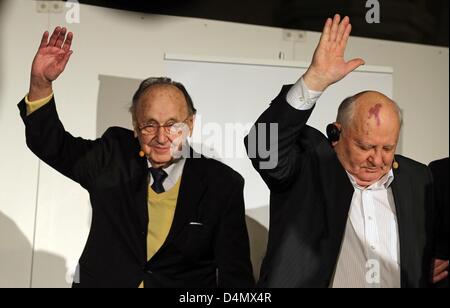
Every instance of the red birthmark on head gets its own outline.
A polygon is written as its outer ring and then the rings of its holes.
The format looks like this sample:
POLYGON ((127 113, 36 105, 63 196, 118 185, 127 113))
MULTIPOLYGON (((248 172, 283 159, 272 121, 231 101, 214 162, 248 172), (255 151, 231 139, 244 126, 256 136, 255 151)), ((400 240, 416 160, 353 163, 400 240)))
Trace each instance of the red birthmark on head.
POLYGON ((377 106, 372 107, 369 111, 369 119, 371 119, 373 115, 375 117, 377 121, 377 125, 380 126, 381 124, 380 113, 380 109, 381 111, 382 105, 380 104, 375 105, 377 106))

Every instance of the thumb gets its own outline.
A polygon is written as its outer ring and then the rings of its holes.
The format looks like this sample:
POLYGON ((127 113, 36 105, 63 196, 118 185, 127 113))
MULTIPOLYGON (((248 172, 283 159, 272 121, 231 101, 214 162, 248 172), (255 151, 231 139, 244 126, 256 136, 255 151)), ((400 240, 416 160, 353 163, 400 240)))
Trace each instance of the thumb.
POLYGON ((347 74, 355 70, 362 65, 365 65, 365 61, 363 59, 359 58, 355 59, 353 59, 347 62, 346 67, 347 65, 347 74))
POLYGON ((67 64, 70 58, 73 53, 73 50, 70 50, 69 53, 68 51, 64 57, 64 63, 67 64))
POLYGON ((71 51, 67 52, 64 56, 63 58, 62 65, 63 69, 65 68, 70 58, 73 53, 72 49, 71 51))

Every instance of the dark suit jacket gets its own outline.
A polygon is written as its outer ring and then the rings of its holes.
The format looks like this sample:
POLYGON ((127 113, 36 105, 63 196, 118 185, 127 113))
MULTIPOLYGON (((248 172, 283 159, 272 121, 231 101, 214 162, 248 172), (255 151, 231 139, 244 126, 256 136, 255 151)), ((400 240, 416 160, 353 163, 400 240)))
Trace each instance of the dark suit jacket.
MULTIPOLYGON (((449 260, 450 241, 449 236, 449 210, 450 206, 449 201, 449 158, 445 158, 437 161, 432 162, 429 166, 432 173, 434 182, 437 219, 436 224, 436 249, 435 256, 442 260, 449 260)), ((440 287, 449 287, 449 277, 437 285, 440 287)))
MULTIPOLYGON (((264 287, 329 287, 336 266, 344 233, 354 189, 333 148, 322 133, 306 125, 308 119, 312 111, 298 111, 286 102, 286 95, 290 87, 286 86, 279 95, 257 121, 254 128, 258 132, 258 124, 278 123, 278 151, 279 155, 277 167, 269 171, 260 168, 261 157, 251 158, 253 165, 271 190, 270 225, 268 251, 262 266, 259 284, 264 287)), ((395 177, 392 187, 397 213, 400 243, 401 275, 401 283, 403 287, 415 287, 426 286, 429 282, 431 237, 431 177, 427 167, 404 157, 396 156, 401 168, 394 171, 395 177)), ((254 146, 247 135, 245 142, 248 150, 254 146)))
POLYGON ((74 287, 138 287, 141 281, 145 281, 145 287, 250 287, 254 283, 249 255, 249 243, 245 220, 245 212, 243 194, 244 180, 240 175, 220 162, 203 157, 199 159, 187 159, 182 179, 174 220, 166 242, 151 260, 147 262, 146 241, 148 222, 147 198, 148 180, 148 168, 146 158, 139 157, 140 146, 132 131, 117 127, 108 129, 102 137, 94 141, 75 138, 66 132, 58 117, 54 100, 27 117, 24 100, 18 104, 26 129, 26 140, 29 147, 38 157, 64 175, 72 179, 89 191, 92 207, 92 225, 85 248, 79 261, 81 282, 74 287))

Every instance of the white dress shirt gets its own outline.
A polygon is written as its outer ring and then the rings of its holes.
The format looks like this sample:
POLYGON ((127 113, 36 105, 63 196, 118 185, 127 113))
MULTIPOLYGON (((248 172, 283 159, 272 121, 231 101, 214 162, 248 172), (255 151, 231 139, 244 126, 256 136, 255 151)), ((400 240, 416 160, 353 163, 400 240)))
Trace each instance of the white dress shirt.
MULTIPOLYGON (((162 169, 168 174, 167 178, 163 181, 163 186, 166 192, 171 190, 175 186, 182 176, 186 160, 185 158, 180 158, 182 159, 177 160, 167 167, 162 169)), ((152 185, 154 181, 152 176, 150 172, 149 171, 150 181, 149 179, 149 183, 150 187, 152 185)), ((151 162, 149 160, 148 162, 148 167, 151 168, 152 166, 151 162)))
POLYGON ((396 211, 392 190, 390 186, 395 177, 392 170, 377 182, 366 188, 360 187, 352 176, 348 174, 350 180, 355 190, 352 199, 344 237, 333 280, 332 287, 337 288, 351 287, 356 288, 401 288, 400 276, 399 240, 396 211))
MULTIPOLYGON (((390 186, 395 177, 392 170, 376 183, 366 188, 359 187, 353 177, 348 174, 350 180, 355 190, 352 199, 344 237, 331 286, 339 288, 346 287, 401 287, 400 281, 399 238, 394 198, 390 186)), ((322 92, 313 91, 309 90, 302 77, 290 90, 286 97, 287 102, 293 107, 299 110, 309 110, 314 107, 322 92)))
POLYGON ((291 88, 286 97, 287 101, 290 105, 296 109, 301 110, 309 110, 313 108, 316 102, 319 98, 323 92, 313 91, 314 90, 309 90, 304 81, 301 77, 300 80, 291 88))

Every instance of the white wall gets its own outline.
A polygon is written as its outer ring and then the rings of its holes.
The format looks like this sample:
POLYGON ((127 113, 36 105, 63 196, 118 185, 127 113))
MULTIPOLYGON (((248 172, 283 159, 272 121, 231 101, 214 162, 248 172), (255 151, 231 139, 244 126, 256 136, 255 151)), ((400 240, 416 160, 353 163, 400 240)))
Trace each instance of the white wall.
MULTIPOLYGON (((0 166, 0 287, 5 286, 67 286, 71 278, 65 276, 74 267, 81 252, 89 230, 90 216, 88 194, 78 186, 41 163, 26 148, 23 135, 24 130, 15 104, 27 93, 30 65, 42 32, 58 25, 65 25, 65 14, 35 14, 35 2, 27 0, 4 0, 0 10, 0 136, 1 143, 0 166)), ((65 73, 55 85, 55 90, 60 116, 68 131, 86 138, 94 138, 96 134, 97 105, 99 84, 99 75, 116 76, 142 79, 149 76, 165 75, 164 53, 255 59, 277 59, 280 52, 284 52, 286 60, 309 61, 318 38, 318 33, 308 32, 306 42, 295 44, 284 40, 280 29, 196 19, 137 14, 81 5, 81 23, 67 25, 75 34, 74 53, 65 73)), ((441 48, 357 38, 352 38, 349 44, 348 57, 363 56, 369 65, 394 67, 394 96, 405 112, 403 153, 424 163, 448 155, 448 81, 449 54, 447 48, 441 48)), ((251 213, 260 223, 268 220, 264 213, 251 213)))

